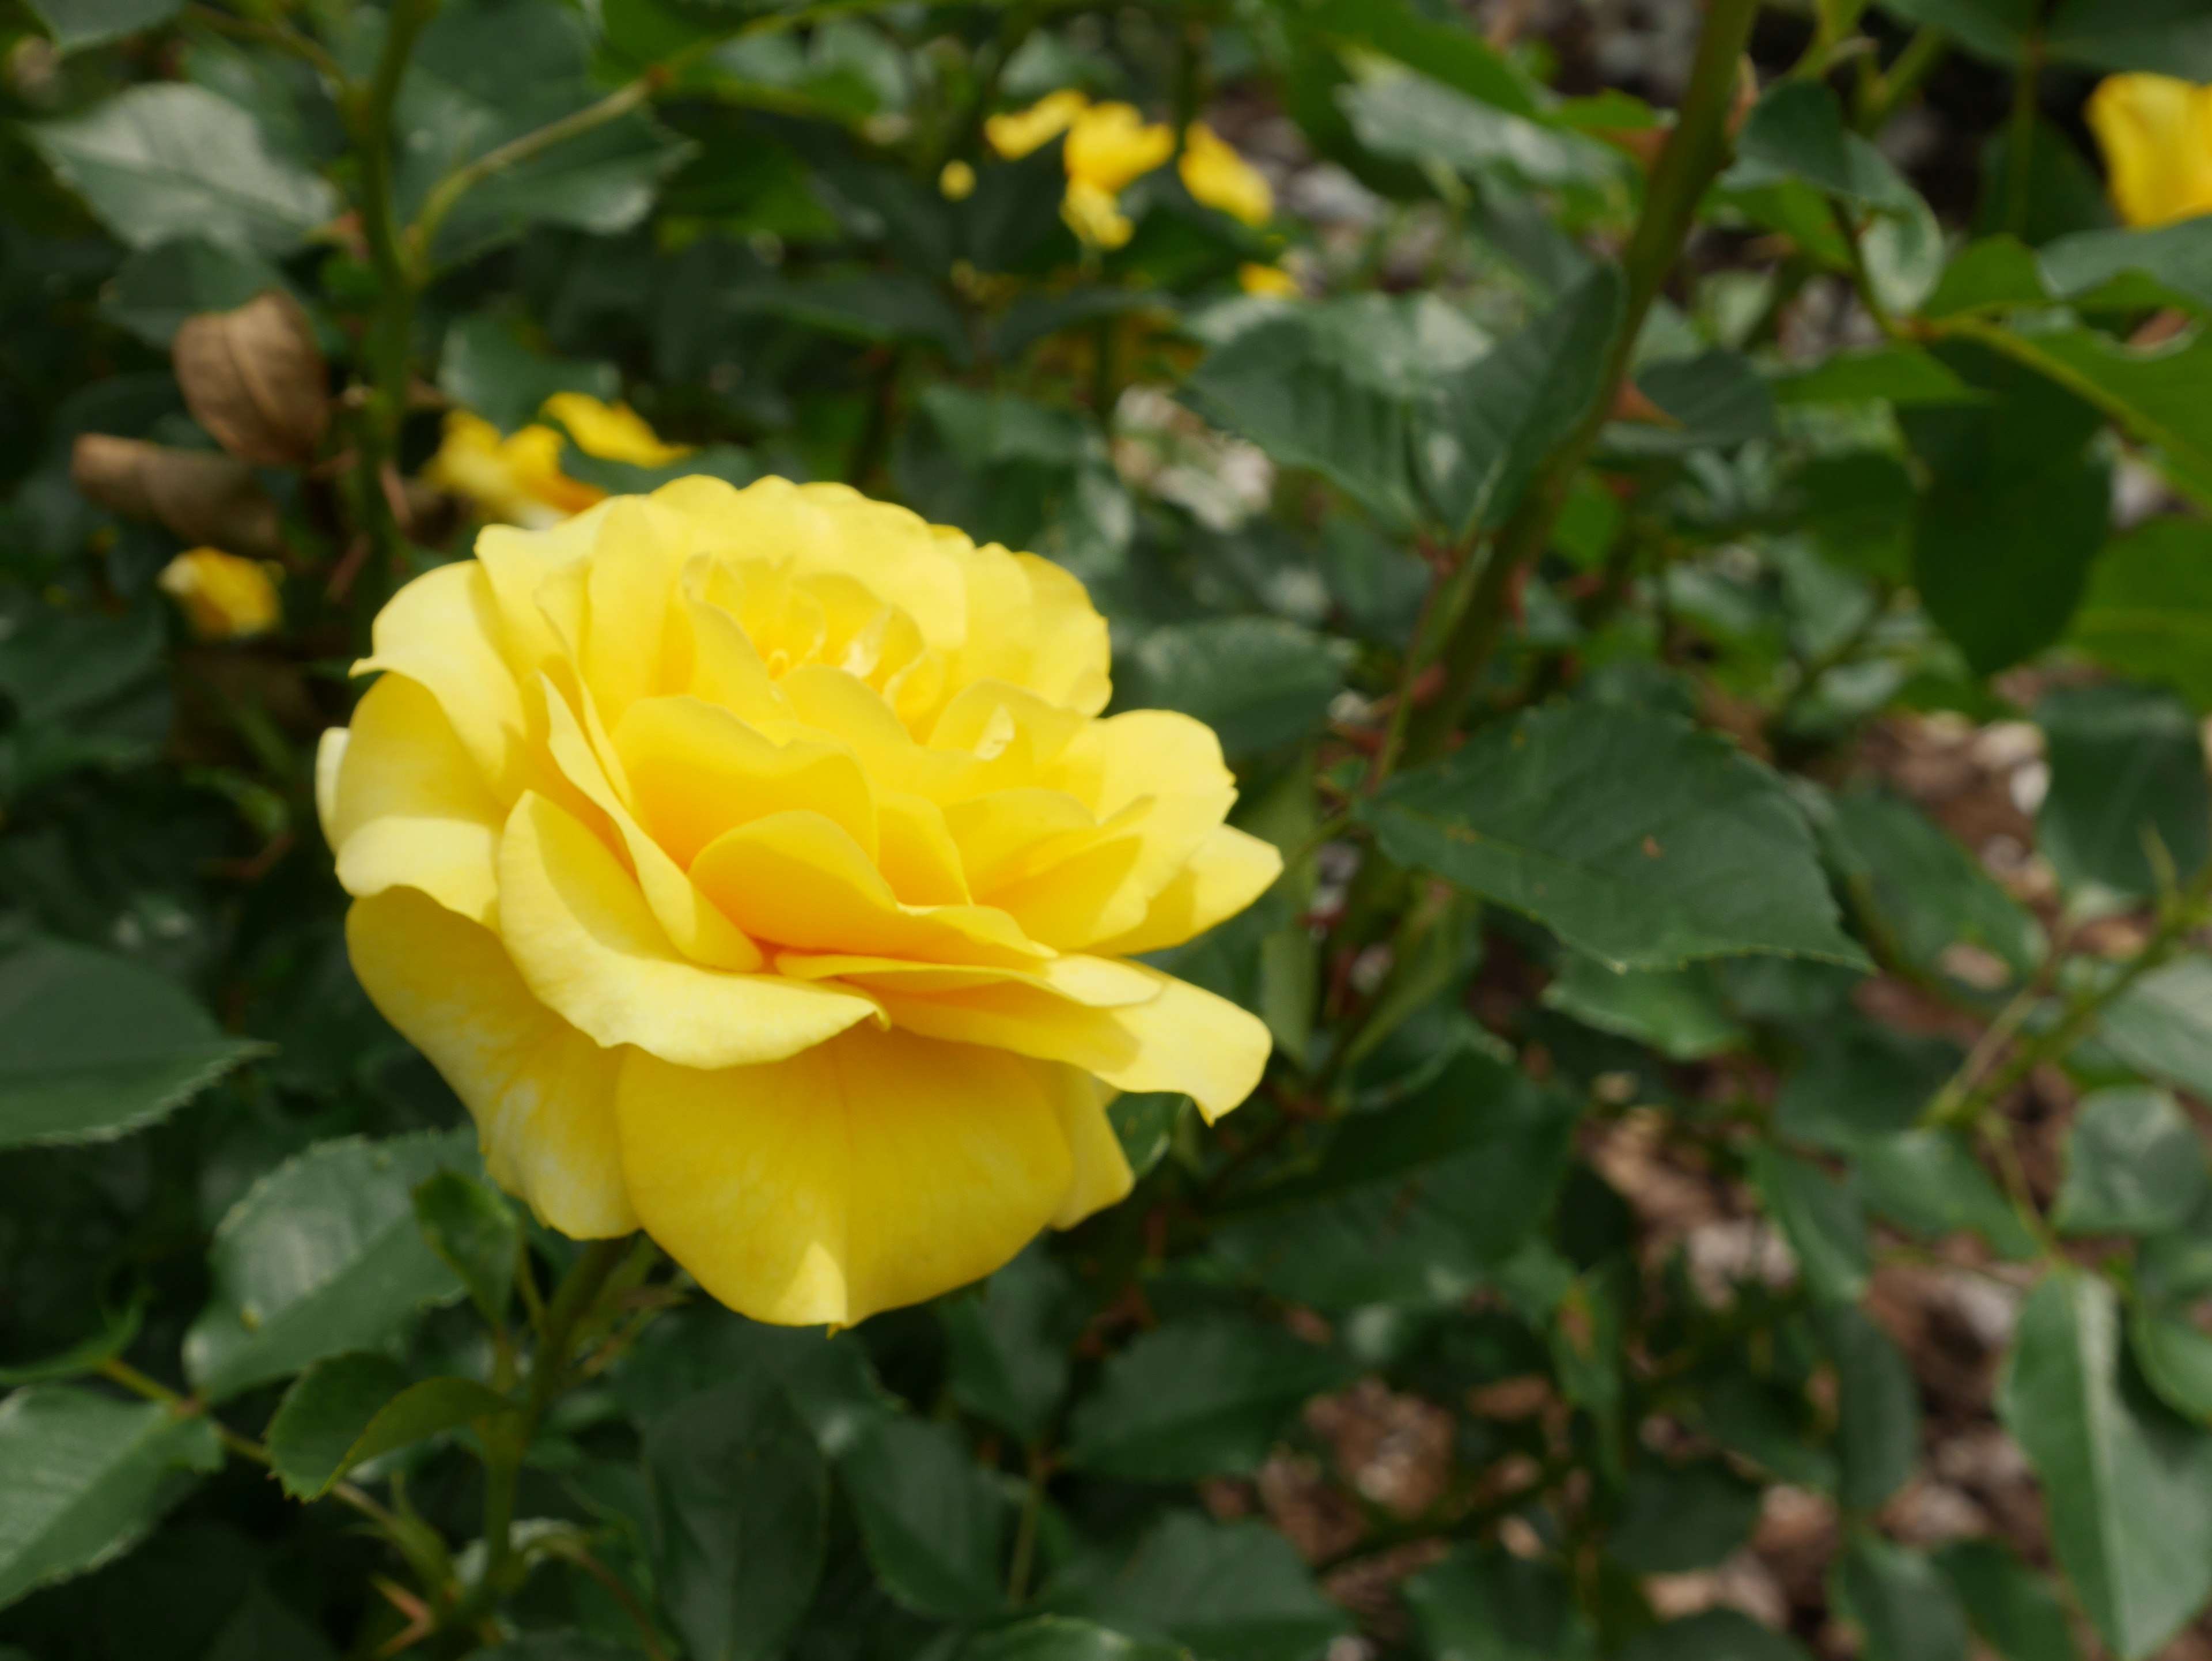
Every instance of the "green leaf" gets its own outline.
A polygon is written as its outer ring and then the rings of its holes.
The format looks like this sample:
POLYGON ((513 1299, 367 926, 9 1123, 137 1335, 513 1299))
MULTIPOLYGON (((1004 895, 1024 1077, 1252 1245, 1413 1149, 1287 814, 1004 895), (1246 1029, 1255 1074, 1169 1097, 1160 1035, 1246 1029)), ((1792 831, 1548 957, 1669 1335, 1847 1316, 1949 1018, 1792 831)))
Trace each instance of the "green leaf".
POLYGON ((2004 1661, 2081 1661, 2065 1609, 2046 1578, 2028 1567, 2006 1544, 1993 1539, 1956 1540, 1934 1554, 1936 1566, 1950 1583, 1978 1637, 2004 1661))
POLYGON ((2077 904, 2104 904, 2106 897, 2143 897, 2157 892, 2157 877, 2147 845, 2154 836, 2163 847, 2179 882, 2185 883, 2201 868, 2212 848, 2212 798, 2196 724, 2186 705, 2171 693, 2120 684, 2053 689, 2038 704, 2034 714, 2046 737, 2051 782, 2038 821, 2039 843, 2077 904))
POLYGON ((2087 326, 2078 326, 2004 331, 1989 327, 1980 338, 2002 348, 2008 356, 2093 404, 2096 409, 2161 452, 2175 482, 2201 502, 2212 498, 2212 334, 2199 328, 2169 342, 2138 348, 2087 326))
POLYGON ((1620 1511, 1605 1547, 1612 1558, 1640 1573, 1677 1573, 1710 1567, 1723 1561, 1748 1538, 1759 1512, 1759 1489, 1715 1459, 1672 1466, 1655 1458, 1647 1458, 1632 1473, 1620 1511))
POLYGON ((1218 1524, 1190 1512, 1172 1512, 1151 1526, 1126 1562, 1088 1559, 1071 1566, 1046 1591, 1048 1603, 1091 1615, 1139 1638, 1179 1644, 1210 1661, 1313 1661, 1348 1624, 1343 1612, 1322 1594, 1287 1538, 1262 1522, 1218 1524))
POLYGON ((535 1632, 471 1652, 473 1661, 635 1661, 639 1652, 632 1645, 579 1632, 535 1632))
POLYGON ((146 343, 166 351, 182 322, 193 314, 235 309, 265 292, 288 287, 277 268, 252 252, 198 235, 187 235, 131 253, 103 293, 102 313, 146 343))
POLYGON ((1709 966, 1700 964, 1680 970, 1616 971, 1595 958, 1571 951, 1543 995, 1543 1003, 1591 1026, 1642 1042, 1677 1060, 1699 1059, 1736 1047, 1747 1040, 1748 1033, 1729 1019, 1709 966))
POLYGON ((210 1255, 212 1295, 184 1340, 185 1370, 197 1389, 212 1402, 257 1383, 287 1376, 327 1355, 381 1344, 423 1305, 451 1299, 464 1290, 453 1271, 433 1253, 416 1225, 411 1202, 412 1187, 441 1168, 464 1167, 474 1162, 474 1131, 417 1134, 380 1142, 355 1138, 320 1143, 276 1168, 236 1203, 217 1227, 210 1255))
POLYGON ((2177 1412, 2200 1423, 2212 1423, 2212 1336, 2197 1328, 2187 1310, 2158 1306, 2143 1299, 2132 1301, 2129 1310, 2129 1337, 2131 1352, 2147 1382, 2160 1399, 2177 1412))
POLYGON ((1974 53, 1995 64, 2009 66, 2018 62, 2038 13, 2036 0, 1881 0, 1885 9, 1916 25, 1941 30, 1974 53))
POLYGON ((35 0, 33 9, 63 54, 137 33, 167 21, 181 9, 181 0, 35 0))
POLYGON ((1870 1268, 1870 1247, 1856 1177, 1832 1178, 1816 1165, 1763 1143, 1751 1151, 1750 1170, 1773 1218, 1796 1256, 1808 1287, 1818 1300, 1832 1305, 1854 1305, 1864 1292, 1870 1268))
POLYGON ((129 959, 57 941, 33 939, 0 958, 0 1148, 42 1142, 77 1142, 117 1136, 153 1123, 267 1046, 225 1034, 188 994, 165 977, 129 959))
POLYGON ((2178 1226, 2212 1193, 2212 1177, 2192 1125, 2168 1093, 2145 1086, 2100 1090, 2082 1099, 2066 1138, 2064 1180, 2052 1216, 2061 1231, 2074 1233, 2156 1233, 2178 1226))
POLYGON ((30 125, 32 141, 58 175, 82 196, 105 225, 129 247, 148 248, 178 237, 194 235, 270 256, 288 253, 337 212, 336 196, 325 182, 273 149, 251 115, 213 93, 194 85, 163 82, 137 86, 96 105, 82 116, 30 125))
POLYGON ((1138 1481, 1168 1482, 1251 1473, 1262 1463, 1284 1426, 1307 1400, 1346 1382, 1346 1358, 1275 1328, 1239 1315, 1222 1314, 1172 1322, 1139 1337, 1104 1365, 1095 1389, 1077 1405, 1071 1417, 1066 1457, 1073 1468, 1138 1481))
POLYGON ((1190 1106, 1189 1098, 1178 1092, 1124 1092, 1108 1105, 1109 1118, 1134 1177, 1140 1181, 1166 1155, 1178 1124, 1190 1106))
POLYGON ((1570 703, 1535 711, 1481 731, 1451 759, 1401 775, 1359 809, 1391 859, 1432 871, 1483 897, 1538 919, 1577 948, 1620 968, 1671 968, 1696 958, 1747 952, 1778 952, 1862 964, 1864 958, 1837 926, 1833 903, 1814 857, 1811 833, 1776 775, 1721 740, 1671 716, 1619 706, 1570 703))
POLYGON ((1233 759, 1303 742, 1324 725, 1329 703, 1341 687, 1352 648, 1285 620, 1258 617, 1232 617, 1157 628, 1146 636, 1130 656, 1122 700, 1131 708, 1170 708, 1192 715, 1217 730, 1226 754, 1233 759))
POLYGON ((480 313, 457 319, 446 332, 437 374, 438 387, 459 406, 476 412, 507 434, 536 420, 547 399, 560 392, 577 392, 607 403, 620 395, 620 379, 614 364, 602 360, 577 360, 548 356, 526 346, 504 319, 480 313))
POLYGON ((2024 980, 2040 964, 2046 947, 2041 926, 1945 830, 1906 800, 1871 787, 1836 797, 1832 835, 1826 840, 1846 881, 1904 958, 1930 975, 1948 973, 1961 948, 1972 948, 2009 973, 2004 984, 2024 980))
POLYGON ((212 1425, 204 1415, 180 1415, 160 1402, 125 1402, 70 1386, 42 1384, 19 1391, 0 1402, 0 1607, 40 1585, 93 1568, 130 1548, 191 1484, 189 1474, 217 1469, 223 1456, 212 1425))
POLYGON ((1890 345, 1867 351, 1836 354, 1809 368, 1779 375, 1771 383, 1776 401, 1786 405, 1885 400, 1900 405, 1978 402, 1982 396, 1939 359, 1918 346, 1890 345))
POLYGON ((1559 1570, 1547 1563, 1518 1558, 1496 1548, 1462 1547, 1406 1580, 1402 1592, 1434 1661, 1586 1661, 1595 1653, 1593 1635, 1559 1570))
POLYGON ((1733 1609, 1717 1608, 1648 1629, 1638 1634, 1621 1652, 1621 1661, 1806 1661, 1807 1652, 1792 1640, 1765 1627, 1733 1609))
POLYGON ((1048 1614, 970 1637, 957 1652, 957 1661, 1186 1661, 1188 1652, 1175 1646, 1143 1642, 1088 1621, 1048 1614))
POLYGON ((1672 425, 1617 423, 1607 429, 1604 439, 1607 450, 1629 456, 1680 455, 1701 448, 1733 449, 1748 442, 1769 440, 1774 435, 1774 397, 1768 385, 1742 354, 1715 347, 1693 356, 1663 359, 1641 369, 1635 379, 1638 388, 1675 423, 1672 425))
POLYGON ((205 1661, 337 1661, 337 1652, 322 1634, 270 1592, 264 1584, 253 1585, 206 1653, 205 1661))
POLYGON ((1856 1308, 1841 1305, 1819 1311, 1816 1318, 1823 1344, 1836 1368, 1838 1389, 1836 1448, 1838 1462, 1838 1499, 1848 1510, 1870 1513, 1884 1503, 1910 1476, 1919 1460, 1922 1440, 1918 1389, 1909 1367, 1887 1334, 1856 1308))
POLYGON ((287 1391, 266 1433, 272 1467, 288 1493, 299 1499, 319 1498, 357 1465, 469 1423, 515 1412, 515 1403, 473 1380, 447 1376, 410 1384, 404 1369, 380 1352, 352 1352, 319 1360, 301 1374, 287 1391))
POLYGON ((1730 190, 1751 189, 1788 179, 1798 179, 1823 194, 1880 209, 1905 208, 1915 193, 1875 145, 1851 131, 1833 92, 1821 81, 1795 77, 1777 79, 1752 109, 1736 141, 1736 160, 1724 182, 1730 190))
POLYGON ((2155 228, 2087 229, 2057 239, 2040 250, 2041 269, 2055 297, 2071 299, 2096 295, 2120 278, 2146 277, 2160 290, 2153 299, 2166 303, 2178 302, 2201 312, 2212 308, 2212 220, 2200 217, 2155 228))
POLYGON ((2104 1007, 2098 1037, 2131 1067, 2199 1097, 2212 1097, 2212 958, 2191 953, 2145 973, 2104 1007))
POLYGON ((1939 349, 1942 359, 1969 383, 1992 396, 1985 405, 1918 406, 1898 411, 1905 435, 1933 479, 1918 508, 1912 532, 1913 581, 1929 615, 1960 648, 1976 673, 1989 675, 2039 651, 2062 636, 2083 588, 2089 563, 2105 538, 2109 502, 2108 468, 2087 447, 2101 423, 2097 411, 2087 402, 1984 349, 1954 344, 1939 349))
POLYGON ((871 271, 830 275, 814 278, 762 283, 727 292, 722 301, 732 313, 771 314, 838 338, 871 344, 908 342, 934 346, 957 363, 964 363, 969 351, 960 318, 936 287, 908 274, 871 271))
POLYGON ((2048 51, 2057 58, 2106 70, 2136 70, 2179 77, 2200 83, 2212 80, 2212 18, 2207 17, 2198 0, 2063 0, 2051 12, 2044 40, 2048 51))
POLYGON ((127 697, 159 671, 162 642, 158 619, 149 610, 125 618, 111 617, 95 609, 32 605, 0 612, 9 624, 0 640, 0 691, 5 691, 21 727, 74 723, 127 697))
POLYGON ((1948 1039, 1908 1034, 1856 1019, 1826 1024, 1813 1031, 1804 1062, 1785 1077, 1777 1099, 1775 1126, 1783 1135, 1830 1151, 1851 1153, 1866 1142, 1912 1129, 1926 1104, 1962 1060, 1960 1050, 1948 1039))
POLYGON ((2173 687, 2199 712, 2212 709, 2212 526, 2194 519, 2167 515, 2146 521, 2106 546, 2091 569, 2087 590, 2070 626, 2069 641, 2091 657, 2128 677, 2173 687))
POLYGON ((656 1580, 669 1618, 696 1661, 768 1661, 779 1654, 812 1599, 823 1566, 828 1506, 827 1470, 823 1456, 780 1383, 757 1375, 732 1380, 690 1399, 655 1423, 644 1445, 643 1463, 653 1496, 652 1554, 656 1580))
POLYGON ((2031 1293, 2021 1311, 2014 1346, 1998 1392, 1999 1414, 2045 1484, 2053 1546, 2086 1611, 2108 1645, 2125 1661, 2152 1655, 2212 1597, 2212 1432, 2192 1427, 2155 1399, 2123 1354, 2119 1302, 2106 1282, 2068 1269, 2050 1274, 2031 1293))
POLYGON ((1924 1555, 1863 1532, 1854 1537, 1832 1576, 1838 1600, 1865 1635, 1865 1661, 1967 1661, 1967 1631, 1965 1615, 1948 1584, 1924 1555))
POLYGON ((504 171, 465 193, 440 228, 434 243, 441 264, 457 264, 519 239, 537 225, 559 226, 598 236, 617 235, 639 224, 649 213, 661 182, 684 163, 691 149, 643 115, 632 114, 566 140, 504 171))
POLYGON ((1869 1211, 1907 1230, 1932 1237, 1966 1229, 1978 1234, 1998 1254, 2015 1262, 2037 1256, 2039 1245, 1990 1176, 1978 1161, 1966 1133, 1929 1129, 1861 1141, 1850 1150, 1869 1211))
POLYGON ((1584 417, 1599 392, 1621 319, 1624 286, 1617 267, 1601 263, 1540 317, 1462 369, 1437 378, 1433 392, 1417 413, 1412 438, 1415 480, 1431 509, 1456 539, 1479 524, 1501 522, 1517 503, 1526 482, 1546 455, 1584 417))
POLYGON ((1804 1402, 1794 1390, 1742 1371, 1729 1371, 1697 1390, 1697 1405, 1709 1432, 1723 1448, 1761 1467, 1777 1479, 1820 1492, 1833 1491, 1837 1478, 1837 1461, 1827 1448, 1810 1444, 1804 1402))
POLYGON ((417 1224, 433 1251, 456 1274, 482 1314, 495 1325, 503 1321, 514 1284, 521 1243, 520 1223, 507 1200, 488 1183, 458 1171, 441 1171, 416 1187, 411 1196, 417 1224))
POLYGON ((1626 162, 1619 152, 1568 126, 1545 125, 1497 108, 1421 76, 1384 74, 1338 88, 1334 96, 1362 146, 1378 156, 1524 187, 1602 189, 1623 176, 1626 162))
POLYGON ((1317 3, 1298 3, 1294 14, 1302 24, 1334 40, 1386 56, 1469 96, 1513 113, 1531 116, 1538 113, 1538 95, 1522 67, 1469 28, 1432 19, 1399 0, 1317 0, 1317 3))
POLYGON ((962 1406, 1030 1445, 1040 1442, 1050 1428, 1069 1382, 1072 1346, 1080 1331, 1085 1310, 1074 1276, 1035 1245, 994 1274, 981 1287, 939 1304, 936 1310, 947 1342, 949 1387, 962 1406))
POLYGON ((997 1482, 973 1459, 958 1434, 946 1425, 890 1415, 871 1423, 837 1457, 838 1479, 857 1517, 870 1561, 892 1598, 917 1613, 952 1620, 987 1620, 1004 1607, 1006 1499, 997 1482))

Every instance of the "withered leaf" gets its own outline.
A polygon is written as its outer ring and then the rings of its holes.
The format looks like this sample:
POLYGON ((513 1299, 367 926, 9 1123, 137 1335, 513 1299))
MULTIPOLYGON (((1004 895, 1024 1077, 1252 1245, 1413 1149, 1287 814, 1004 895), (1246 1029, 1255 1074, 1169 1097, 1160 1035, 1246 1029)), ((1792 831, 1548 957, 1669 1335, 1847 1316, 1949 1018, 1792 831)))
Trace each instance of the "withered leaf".
POLYGON ((88 433, 76 439, 71 465, 72 481, 87 500, 118 514, 155 520, 183 540, 250 557, 273 557, 282 553, 278 507, 244 462, 228 456, 170 448, 140 441, 88 433))
POLYGON ((234 457, 255 465, 297 465, 313 459, 328 429, 330 412, 325 368, 304 311, 289 294, 274 289, 233 311, 198 314, 180 326, 172 346, 176 373, 191 414, 234 457))

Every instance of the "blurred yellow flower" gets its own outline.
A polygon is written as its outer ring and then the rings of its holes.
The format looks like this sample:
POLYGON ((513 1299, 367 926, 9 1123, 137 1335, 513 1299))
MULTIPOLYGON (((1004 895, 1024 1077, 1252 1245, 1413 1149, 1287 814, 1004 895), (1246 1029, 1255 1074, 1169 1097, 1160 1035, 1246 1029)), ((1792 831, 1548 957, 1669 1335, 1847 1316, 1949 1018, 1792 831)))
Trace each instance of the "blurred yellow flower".
MULTIPOLYGON (((526 426, 504 438, 494 425, 471 412, 456 410, 447 415, 441 446, 423 472, 431 484, 471 502, 483 519, 536 528, 551 526, 604 500, 605 490, 568 476, 560 466, 562 435, 543 423, 526 426)), ((667 466, 690 453, 687 447, 664 444, 636 412, 620 404, 610 405, 583 393, 562 392, 547 399, 542 411, 560 421, 584 453, 601 459, 652 467, 667 466)))
POLYGON ((1081 91, 1071 88, 1053 92, 1024 111, 992 116, 984 124, 985 138, 995 152, 1006 160, 1016 160, 1032 153, 1063 133, 1088 106, 1088 97, 1081 91))
POLYGON ((1194 198, 1255 227, 1266 223, 1273 213, 1273 195, 1267 179, 1203 123, 1194 123, 1188 131, 1178 170, 1184 185, 1194 198))
POLYGON ((269 632, 281 622, 281 601, 270 565, 204 545, 178 555, 159 573, 158 587, 179 603, 193 633, 201 639, 215 641, 246 637, 269 632))
POLYGON ((1139 710, 1100 719, 1109 696, 1108 630, 1077 581, 1048 561, 988 546, 837 485, 690 479, 603 504, 545 532, 488 527, 472 560, 437 568, 403 588, 375 620, 369 691, 318 753, 317 802, 353 905, 347 930, 355 967, 377 1007, 441 1070, 477 1118, 489 1172, 553 1227, 581 1238, 644 1229, 719 1299, 765 1322, 842 1324, 967 1283, 997 1269, 1044 1226, 1067 1226, 1125 1195, 1133 1180, 1104 1108, 1117 1090, 1187 1092, 1209 1120, 1237 1106, 1257 1084, 1271 1045, 1265 1026, 1235 1005, 1136 961, 1243 910, 1280 871, 1274 849, 1223 823, 1237 792, 1212 732, 1184 715, 1139 710))
POLYGON ((1133 234, 1133 224, 1119 209, 1117 198, 1114 194, 1081 179, 1070 179, 1061 205, 1061 217, 1080 240, 1099 249, 1110 250, 1124 246, 1133 234))
POLYGON ((2161 76, 2138 73, 2116 75, 2105 79, 2091 95, 2085 113, 2107 163, 2112 198, 2122 216, 2131 226, 2154 226, 2212 212, 2212 88, 2161 76))
POLYGON ((1174 131, 1161 124, 1146 124, 1138 110, 1125 102, 1109 102, 1083 110, 1070 127, 1063 154, 1068 178, 1115 196, 1138 178, 1164 164, 1175 151, 1174 131))
POLYGON ((1298 281, 1291 273, 1277 265, 1248 263, 1238 267, 1238 284, 1246 294, 1266 297, 1296 298, 1303 293, 1298 281))
POLYGON ((954 159, 945 163, 938 179, 940 194, 948 200, 957 202, 965 200, 973 193, 977 181, 974 167, 963 160, 954 159))

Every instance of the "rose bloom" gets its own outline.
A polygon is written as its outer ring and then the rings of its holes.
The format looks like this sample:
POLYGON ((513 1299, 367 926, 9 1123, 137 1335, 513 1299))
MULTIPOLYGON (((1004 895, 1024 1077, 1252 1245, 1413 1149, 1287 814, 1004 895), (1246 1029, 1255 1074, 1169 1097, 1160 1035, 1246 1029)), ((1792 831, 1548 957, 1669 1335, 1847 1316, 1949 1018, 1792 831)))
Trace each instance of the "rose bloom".
POLYGON ((216 641, 248 637, 269 632, 280 623, 283 607, 270 566, 211 547, 198 547, 176 556, 160 573, 156 585, 179 604, 193 634, 203 640, 216 641))
POLYGON ((2113 75, 2101 82, 2090 97, 2085 113, 2106 161, 2113 203, 2130 226, 2154 226, 2212 212, 2212 88, 2155 74, 2113 75))
MULTIPOLYGON (((538 528, 552 525, 606 498, 604 489, 568 477, 560 466, 563 435, 553 427, 533 423, 504 437, 495 425, 472 412, 458 409, 447 414, 441 447, 425 470, 425 477, 436 486, 468 501, 483 519, 538 528)), ((664 444, 646 421, 623 404, 608 405, 581 392, 560 392, 546 399, 541 412, 558 421, 584 453, 597 458, 652 468, 668 467, 690 453, 689 447, 664 444)))
POLYGON ((998 1268, 1046 1225, 1065 1227, 1127 1194, 1133 1180, 1105 1110, 1117 1090, 1187 1092, 1209 1120, 1237 1105, 1257 1083, 1270 1047, 1263 1025, 1236 1006, 1132 959, 1192 937, 1249 904, 1280 871, 1274 849, 1223 824, 1236 792, 1212 732, 1183 715, 1145 710, 1099 718, 1109 696, 1108 630, 1077 581, 1045 560, 987 546, 841 486, 687 479, 537 532, 488 527, 476 557, 416 578, 383 610, 362 672, 383 672, 318 757, 318 802, 352 905, 347 929, 355 968, 376 1006, 434 1063, 476 1116, 490 1175, 563 1233, 603 1238, 641 1227, 719 1299, 764 1322, 842 1324, 964 1284, 998 1268))

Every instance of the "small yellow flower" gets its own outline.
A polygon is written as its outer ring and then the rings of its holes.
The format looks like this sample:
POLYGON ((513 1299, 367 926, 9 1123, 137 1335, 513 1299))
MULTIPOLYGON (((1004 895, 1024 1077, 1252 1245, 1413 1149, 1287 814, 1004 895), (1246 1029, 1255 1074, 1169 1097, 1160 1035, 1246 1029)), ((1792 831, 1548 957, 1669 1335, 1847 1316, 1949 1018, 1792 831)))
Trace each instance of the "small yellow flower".
POLYGON ((281 621, 281 602, 270 565, 204 545, 177 556, 160 572, 158 587, 179 603, 193 633, 203 640, 216 641, 246 637, 270 632, 281 621))
POLYGON ((1183 183, 1194 198, 1255 227, 1266 223, 1273 213, 1273 195, 1267 179, 1202 123, 1194 123, 1188 132, 1178 170, 1183 183))
POLYGON ((938 183, 940 193, 945 199, 956 202, 966 200, 974 192, 977 180, 974 167, 963 160, 955 159, 945 163, 940 172, 938 183))
POLYGON ((317 801, 351 906, 348 946, 369 997, 445 1075, 477 1120, 489 1172, 551 1226, 580 1239, 645 1231, 717 1299, 763 1322, 844 1324, 957 1287, 997 1269, 1046 1226, 1067 1227, 1128 1193, 1133 1178, 1105 1110, 1117 1090, 1184 1092, 1210 1120, 1236 1107, 1257 1084, 1271 1047, 1266 1026, 1242 1008, 1141 961, 1243 910, 1281 871, 1275 849, 1224 824, 1237 790, 1213 733, 1186 715, 1139 709, 1109 716, 1109 630, 1077 580, 1048 561, 989 546, 838 485, 690 478, 600 506, 545 532, 488 527, 472 559, 437 568, 407 585, 374 620, 374 685, 318 752, 317 801))
POLYGON ((1164 164, 1175 149, 1173 130, 1163 125, 1145 123, 1139 111, 1127 103, 1110 102, 1085 108, 1071 125, 1063 154, 1068 178, 1114 197, 1140 176, 1164 164))
POLYGON ((1063 89, 1048 94, 1024 111, 989 117, 984 128, 986 140, 998 155, 1009 161, 1026 156, 1066 131, 1088 106, 1087 95, 1076 89, 1063 89))
POLYGON ((1116 196, 1080 179, 1070 179, 1061 205, 1061 216, 1079 240, 1092 246, 1109 251, 1125 246, 1133 234, 1133 222, 1119 210, 1116 196))
MULTIPOLYGON (((468 500, 486 520, 543 529, 594 505, 606 496, 601 488, 568 477, 559 465, 563 436, 551 426, 532 423, 504 438, 491 423, 466 411, 453 411, 446 417, 443 441, 424 474, 437 487, 468 500)), ((636 413, 620 403, 611 405, 581 393, 562 392, 548 399, 543 411, 562 423, 580 449, 592 456, 649 467, 667 466, 690 452, 685 447, 664 444, 636 413)))
POLYGON ((2101 82, 2088 100, 2086 114, 2107 162, 2112 198, 2122 217, 2131 226, 2157 226, 2212 211, 2212 88, 2158 75, 2134 73, 2112 76, 2101 82))
POLYGON ((1297 298, 1303 293, 1298 281, 1291 273, 1279 265, 1247 263, 1238 267, 1239 285, 1245 293, 1258 296, 1281 298, 1297 298))

